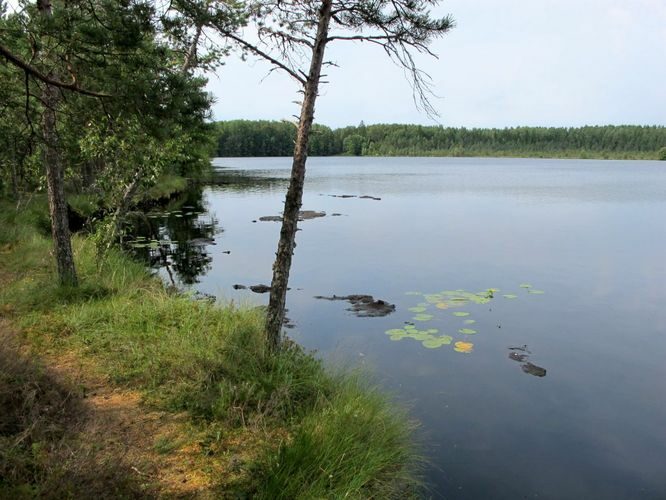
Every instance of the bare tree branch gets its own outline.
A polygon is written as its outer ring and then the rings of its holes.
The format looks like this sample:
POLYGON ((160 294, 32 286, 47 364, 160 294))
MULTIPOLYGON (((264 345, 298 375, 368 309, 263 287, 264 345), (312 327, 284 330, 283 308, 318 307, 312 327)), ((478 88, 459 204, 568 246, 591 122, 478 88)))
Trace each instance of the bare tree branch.
POLYGON ((38 69, 15 55, 6 47, 0 44, 0 55, 4 56, 11 64, 21 69, 27 74, 45 83, 59 88, 73 91, 88 96, 101 98, 112 97, 108 94, 96 92, 81 88, 77 84, 75 79, 70 83, 66 83, 52 78, 44 74, 38 69))

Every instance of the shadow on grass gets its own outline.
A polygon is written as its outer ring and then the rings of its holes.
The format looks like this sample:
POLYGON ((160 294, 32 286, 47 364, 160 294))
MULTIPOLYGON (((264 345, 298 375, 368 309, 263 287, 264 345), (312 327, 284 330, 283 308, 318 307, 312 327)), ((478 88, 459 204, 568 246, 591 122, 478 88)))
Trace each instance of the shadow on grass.
POLYGON ((74 388, 68 386, 28 356, 22 353, 11 335, 1 331, 4 324, 0 322, 0 430, 0 498, 145 498, 151 496, 150 485, 142 484, 140 479, 120 457, 108 455, 99 443, 89 442, 82 434, 82 430, 94 415, 74 388))

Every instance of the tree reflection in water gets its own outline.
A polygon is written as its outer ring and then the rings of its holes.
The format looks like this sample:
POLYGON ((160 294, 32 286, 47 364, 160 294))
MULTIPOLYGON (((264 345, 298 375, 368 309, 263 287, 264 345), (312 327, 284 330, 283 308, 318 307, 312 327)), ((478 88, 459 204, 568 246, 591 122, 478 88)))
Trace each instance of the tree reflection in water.
POLYGON ((200 277, 206 274, 211 268, 212 257, 207 250, 209 245, 215 245, 215 236, 222 232, 218 222, 207 210, 203 197, 202 187, 193 187, 161 209, 148 212, 131 212, 126 228, 127 239, 125 244, 137 258, 142 259, 151 269, 164 270, 172 286, 184 286, 198 283, 200 277))

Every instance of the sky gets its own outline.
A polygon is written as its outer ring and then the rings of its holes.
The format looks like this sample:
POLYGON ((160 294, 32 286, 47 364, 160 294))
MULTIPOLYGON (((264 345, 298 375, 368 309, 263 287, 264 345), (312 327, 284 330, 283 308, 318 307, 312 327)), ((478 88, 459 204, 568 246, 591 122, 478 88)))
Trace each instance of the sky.
MULTIPOLYGON (((328 83, 321 88, 315 114, 315 122, 335 127, 365 123, 411 123, 463 127, 568 126, 620 124, 666 125, 666 0, 450 0, 440 2, 433 14, 452 14, 457 26, 430 46, 439 58, 419 57, 419 66, 431 75, 436 97, 431 100, 440 117, 432 119, 415 107, 410 86, 401 69, 395 66, 380 49, 359 43, 337 42, 327 47, 327 57, 339 66, 326 69, 328 83)), ((270 71, 270 65, 253 58, 244 62, 233 55, 209 80, 208 89, 217 98, 213 111, 215 120, 238 119, 292 120, 298 112, 298 84, 285 75, 270 71)))

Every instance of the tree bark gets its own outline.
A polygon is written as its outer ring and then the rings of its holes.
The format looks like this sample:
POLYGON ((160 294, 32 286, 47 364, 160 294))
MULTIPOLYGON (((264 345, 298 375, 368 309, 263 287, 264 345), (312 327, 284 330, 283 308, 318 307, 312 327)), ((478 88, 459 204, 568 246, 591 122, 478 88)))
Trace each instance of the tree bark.
MULTIPOLYGON (((78 284, 71 243, 71 237, 69 229, 67 206, 64 191, 64 174, 58 144, 58 137, 56 127, 56 110, 60 101, 59 89, 51 84, 46 84, 42 93, 42 101, 44 106, 42 130, 43 130, 44 150, 43 156, 46 170, 49 208, 53 241, 59 281, 63 285, 74 286, 78 284)), ((48 17, 52 15, 50 0, 38 0, 38 10, 42 16, 48 17)))
POLYGON ((281 333, 284 316, 287 288, 293 253, 296 245, 295 238, 299 213, 301 207, 309 139, 314 116, 314 111, 320 80, 331 15, 332 0, 322 0, 320 9, 316 39, 312 51, 310 70, 304 86, 304 94, 295 145, 290 181, 285 200, 283 219, 273 272, 266 324, 267 345, 270 350, 275 351, 279 349, 281 342, 281 333))

